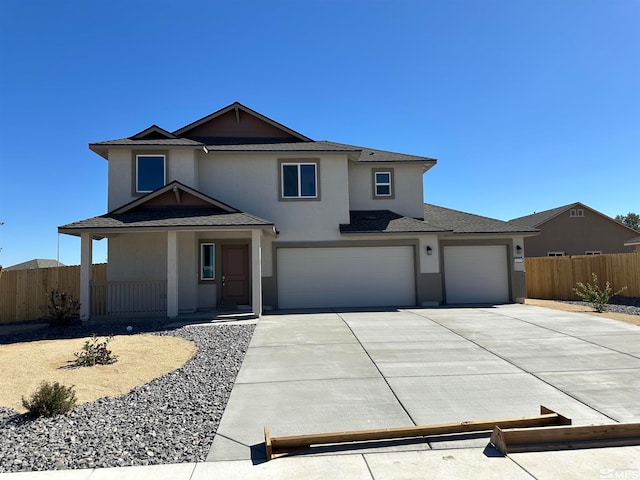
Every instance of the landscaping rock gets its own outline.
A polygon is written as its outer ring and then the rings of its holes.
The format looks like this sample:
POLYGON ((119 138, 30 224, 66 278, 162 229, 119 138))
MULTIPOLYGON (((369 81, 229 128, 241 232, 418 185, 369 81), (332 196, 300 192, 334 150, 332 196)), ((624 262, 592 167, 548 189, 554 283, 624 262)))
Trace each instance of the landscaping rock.
MULTIPOLYGON (((69 413, 55 417, 31 419, 11 409, 0 407, 0 473, 7 472, 143 465, 205 461, 254 329, 254 325, 187 326, 174 330, 152 331, 160 325, 147 325, 145 329, 149 333, 178 336, 194 342, 198 347, 196 354, 182 368, 133 389, 130 393, 116 397, 103 398, 77 407, 69 413)), ((57 337, 50 331, 25 333, 22 337, 2 338, 2 343, 57 337)), ((91 328, 91 332, 100 335, 119 334, 119 326, 111 324, 104 327, 90 326, 79 326, 74 329, 91 328)), ((87 332, 60 330, 57 334, 79 336, 87 332)))

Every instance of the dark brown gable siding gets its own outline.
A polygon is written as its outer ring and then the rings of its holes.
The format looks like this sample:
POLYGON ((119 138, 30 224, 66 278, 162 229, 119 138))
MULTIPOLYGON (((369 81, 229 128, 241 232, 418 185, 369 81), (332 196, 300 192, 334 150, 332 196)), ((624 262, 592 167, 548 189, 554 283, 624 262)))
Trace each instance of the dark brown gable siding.
MULTIPOLYGON (((168 191, 163 194, 151 199, 144 203, 144 206, 151 206, 155 207, 160 206, 171 206, 178 205, 174 191, 168 191)), ((179 191, 180 201, 180 205, 195 206, 211 206, 211 204, 195 196, 181 190, 179 191)))
POLYGON ((243 143, 242 138, 249 141, 245 143, 260 143, 260 141, 267 143, 275 141, 299 141, 299 139, 268 123, 242 111, 238 111, 239 117, 239 122, 237 121, 236 112, 233 110, 226 113, 188 131, 186 136, 191 139, 213 144, 220 143, 243 143))

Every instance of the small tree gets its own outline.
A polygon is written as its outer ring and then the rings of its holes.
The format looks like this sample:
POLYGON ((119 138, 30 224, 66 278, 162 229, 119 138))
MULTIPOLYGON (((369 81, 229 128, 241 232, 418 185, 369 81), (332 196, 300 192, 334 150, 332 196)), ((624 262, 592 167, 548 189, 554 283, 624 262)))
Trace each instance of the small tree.
POLYGON ((72 319, 78 316, 80 307, 80 302, 74 299, 70 294, 54 289, 52 289, 47 295, 47 303, 42 307, 46 317, 49 321, 49 325, 52 327, 58 327, 67 326, 71 324, 72 319))
POLYGON ((604 290, 599 287, 597 273, 592 273, 592 283, 587 283, 577 282, 577 288, 573 289, 577 296, 578 296, 585 301, 591 303, 595 311, 601 313, 607 311, 607 305, 612 297, 621 293, 627 289, 626 285, 614 293, 609 281, 607 281, 604 290))

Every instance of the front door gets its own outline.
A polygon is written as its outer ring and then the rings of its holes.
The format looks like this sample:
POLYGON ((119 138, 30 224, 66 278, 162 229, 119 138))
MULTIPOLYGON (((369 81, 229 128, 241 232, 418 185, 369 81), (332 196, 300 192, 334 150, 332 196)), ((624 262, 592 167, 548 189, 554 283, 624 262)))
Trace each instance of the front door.
POLYGON ((248 245, 222 245, 222 275, 223 281, 222 294, 222 301, 233 301, 238 305, 249 305, 249 268, 248 245))

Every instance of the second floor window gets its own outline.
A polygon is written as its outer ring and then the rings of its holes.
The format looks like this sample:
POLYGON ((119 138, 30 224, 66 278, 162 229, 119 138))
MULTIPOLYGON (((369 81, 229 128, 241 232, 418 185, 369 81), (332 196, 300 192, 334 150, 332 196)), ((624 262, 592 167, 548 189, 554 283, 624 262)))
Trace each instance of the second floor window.
POLYGON ((164 155, 136 155, 136 193, 146 193, 151 192, 165 185, 166 177, 165 172, 166 160, 164 155))
POLYGON ((314 163, 281 163, 281 194, 282 198, 317 198, 317 165, 314 163))
POLYGON ((391 172, 385 172, 381 171, 379 172, 375 172, 375 196, 381 197, 382 196, 390 197, 392 195, 391 186, 391 172))

